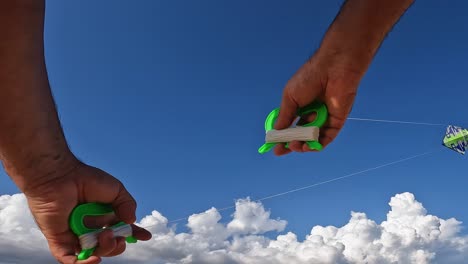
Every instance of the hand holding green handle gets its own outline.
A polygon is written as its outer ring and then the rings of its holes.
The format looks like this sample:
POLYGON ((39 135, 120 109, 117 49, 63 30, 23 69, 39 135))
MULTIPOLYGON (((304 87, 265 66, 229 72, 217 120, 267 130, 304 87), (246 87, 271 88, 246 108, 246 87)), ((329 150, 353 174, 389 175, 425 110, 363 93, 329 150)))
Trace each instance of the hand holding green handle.
MULTIPOLYGON (((299 127, 314 127, 319 128, 323 126, 326 121, 328 117, 328 111, 326 106, 323 102, 316 101, 303 108, 299 109, 296 116, 303 116, 315 112, 316 116, 315 120, 309 123, 305 124, 299 127)), ((274 125, 279 115, 280 108, 276 108, 270 112, 265 121, 265 132, 267 133, 270 131, 274 130, 274 125)), ((271 150, 279 142, 267 142, 261 146, 257 151, 261 154, 265 153, 271 150)), ((318 140, 305 141, 310 149, 321 151, 323 147, 318 140)), ((286 144, 286 149, 288 146, 288 142, 282 142, 286 144)))
MULTIPOLYGON (((77 255, 78 260, 85 260, 89 258, 94 252, 96 246, 88 247, 82 243, 82 239, 87 236, 97 236, 99 232, 100 232, 106 229, 102 228, 95 229, 86 227, 83 219, 87 216, 102 216, 110 214, 114 212, 111 205, 98 203, 86 203, 76 206, 72 212, 70 217, 69 222, 70 227, 75 234, 80 238, 80 243, 82 248, 81 252, 77 255)), ((124 222, 120 222, 108 228, 116 229, 128 225, 124 222)), ((131 235, 126 237, 126 243, 136 243, 137 239, 131 235)), ((131 228, 130 226, 127 228, 131 228)))

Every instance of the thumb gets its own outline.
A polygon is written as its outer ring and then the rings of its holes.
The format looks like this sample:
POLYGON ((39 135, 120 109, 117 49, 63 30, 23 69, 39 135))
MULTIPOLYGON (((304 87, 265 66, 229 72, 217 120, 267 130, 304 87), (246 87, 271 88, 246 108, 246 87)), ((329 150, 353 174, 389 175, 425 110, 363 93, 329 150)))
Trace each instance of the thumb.
POLYGON ((83 184, 87 187, 84 188, 85 192, 85 200, 95 202, 107 203, 111 205, 118 219, 129 224, 136 222, 136 209, 137 205, 135 200, 125 187, 122 182, 102 170, 91 168, 89 174, 93 175, 83 184))
POLYGON ((286 91, 283 96, 278 117, 274 126, 275 129, 284 129, 290 127, 293 122, 297 116, 297 110, 299 106, 298 105, 289 95, 286 91))
POLYGON ((114 201, 112 202, 112 206, 114 210, 117 217, 122 221, 128 224, 133 224, 136 220, 136 209, 137 205, 135 200, 122 184, 120 188, 118 195, 114 201))
POLYGON ((291 84, 287 85, 284 90, 280 107, 279 115, 276 122, 274 126, 275 129, 282 129, 287 128, 292 125, 293 121, 296 119, 299 108, 304 107, 316 100, 319 96, 322 90, 320 86, 316 86, 320 82, 305 83, 307 84, 294 82, 291 84))

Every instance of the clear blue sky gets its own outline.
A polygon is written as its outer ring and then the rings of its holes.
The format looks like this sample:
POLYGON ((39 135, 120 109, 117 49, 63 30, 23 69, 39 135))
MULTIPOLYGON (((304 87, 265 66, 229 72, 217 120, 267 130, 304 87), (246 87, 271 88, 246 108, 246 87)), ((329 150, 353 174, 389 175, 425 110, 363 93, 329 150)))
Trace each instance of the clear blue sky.
MULTIPOLYGON (((313 225, 340 225, 347 222, 351 210, 365 212, 379 222, 385 218, 390 196, 407 191, 414 193, 430 212, 444 218, 453 217, 468 223, 468 213, 465 209, 468 196, 467 157, 443 148, 440 143, 446 128, 349 121, 336 141, 321 153, 294 154, 278 158, 271 153, 260 155, 257 150, 264 140, 263 122, 267 114, 279 104, 283 86, 292 75, 314 51, 341 5, 341 1, 206 1, 47 1, 46 36, 47 63, 52 87, 66 135, 73 150, 83 161, 106 170, 122 180, 138 201, 138 216, 142 217, 155 209, 170 219, 184 217, 210 208, 230 206, 235 199, 249 196, 254 199, 336 177, 430 150, 443 149, 435 154, 311 189, 265 201, 265 206, 276 216, 289 221, 288 229, 303 237, 313 225)), ((428 0, 415 3, 387 38, 363 80, 351 116, 356 117, 443 123, 468 126, 466 75, 468 64, 468 25, 466 15, 467 1, 453 1, 448 5, 439 1, 428 0)), ((19 192, 5 174, 0 171, 0 195, 19 192)))

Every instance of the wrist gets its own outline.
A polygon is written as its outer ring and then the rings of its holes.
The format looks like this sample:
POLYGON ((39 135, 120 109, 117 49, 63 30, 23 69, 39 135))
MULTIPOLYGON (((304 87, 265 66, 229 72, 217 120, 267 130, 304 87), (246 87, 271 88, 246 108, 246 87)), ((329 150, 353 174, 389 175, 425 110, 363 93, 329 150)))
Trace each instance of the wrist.
POLYGON ((327 31, 319 48, 321 54, 327 57, 339 58, 341 64, 361 72, 366 71, 369 66, 379 47, 384 40, 386 36, 398 20, 411 5, 415 0, 382 0, 378 1, 370 0, 350 0, 345 2, 336 18, 327 31))
POLYGON ((69 149, 63 149, 65 150, 49 151, 41 155, 32 157, 26 161, 26 160, 19 164, 4 162, 5 170, 21 191, 27 195, 39 191, 42 187, 67 175, 81 164, 82 164, 73 154, 69 149))
POLYGON ((330 28, 324 37, 318 51, 318 56, 326 58, 333 61, 333 64, 338 64, 355 72, 358 72, 364 74, 369 66, 383 39, 385 34, 381 31, 376 29, 370 30, 365 30, 357 31, 346 28, 342 28, 338 23, 330 28))
POLYGON ((320 63, 322 68, 323 67, 327 68, 329 71, 348 72, 352 73, 356 75, 363 76, 367 70, 371 62, 373 57, 367 52, 367 53, 363 50, 354 49, 345 45, 335 44, 337 45, 323 45, 319 48, 314 56, 320 63))

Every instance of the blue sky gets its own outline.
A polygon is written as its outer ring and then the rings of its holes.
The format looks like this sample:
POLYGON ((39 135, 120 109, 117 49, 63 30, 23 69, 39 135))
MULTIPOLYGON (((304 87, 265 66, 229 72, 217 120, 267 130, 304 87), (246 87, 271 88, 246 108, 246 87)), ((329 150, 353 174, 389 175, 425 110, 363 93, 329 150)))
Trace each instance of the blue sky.
MULTIPOLYGON (((428 156, 263 202, 273 215, 289 221, 287 229, 299 235, 306 235, 314 225, 340 225, 346 223, 352 210, 365 212, 379 222, 385 218, 390 197, 401 192, 412 192, 431 213, 446 218, 452 217, 468 222, 468 214, 465 209, 468 198, 466 170, 467 158, 440 146, 445 127, 434 127, 349 121, 335 142, 322 153, 293 154, 278 158, 271 153, 260 155, 257 150, 264 140, 263 122, 267 114, 279 105, 284 84, 318 46, 324 33, 338 11, 342 1, 137 1, 47 1, 46 36, 46 55, 51 84, 66 135, 73 150, 83 161, 106 170, 121 180, 137 200, 139 218, 156 209, 171 220, 206 210, 213 206, 219 208, 232 205, 234 199, 248 196, 255 199, 333 178, 431 150, 443 150, 428 156)), ((450 6, 439 1, 429 0, 416 2, 389 35, 362 81, 351 116, 357 117, 468 125, 465 113, 468 93, 465 80, 468 57, 466 10, 468 2, 452 1, 450 6)), ((0 171, 0 195, 19 192, 5 174, 0 171)))

